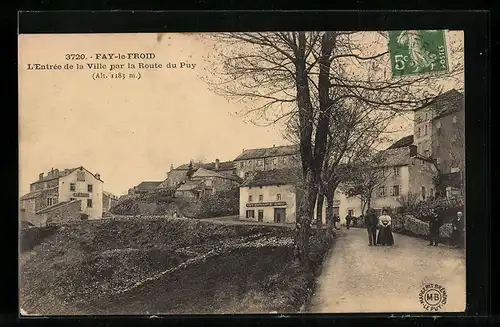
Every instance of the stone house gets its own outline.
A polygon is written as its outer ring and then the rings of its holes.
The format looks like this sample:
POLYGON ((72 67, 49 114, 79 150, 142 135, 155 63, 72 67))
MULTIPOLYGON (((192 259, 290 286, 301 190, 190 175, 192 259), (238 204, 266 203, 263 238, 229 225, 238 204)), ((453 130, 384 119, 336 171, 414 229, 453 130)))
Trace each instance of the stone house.
POLYGON ((290 168, 282 169, 260 170, 249 172, 247 178, 240 187, 240 200, 239 219, 272 223, 295 223, 297 207, 300 199, 299 173, 296 169, 290 168))
POLYGON ((248 176, 250 172, 280 169, 294 167, 299 164, 300 156, 299 148, 295 145, 279 146, 274 146, 269 148, 248 149, 244 149, 242 153, 237 157, 234 160, 237 176, 243 179, 248 176))
POLYGON ((118 203, 118 197, 111 193, 106 191, 103 191, 103 214, 109 212, 110 209, 118 203))
MULTIPOLYGON (((377 185, 372 194, 371 203, 371 207, 380 215, 383 208, 388 207, 394 208, 401 207, 401 202, 403 198, 410 197, 416 201, 425 201, 434 198, 435 194, 434 178, 438 173, 436 168, 432 160, 417 153, 417 149, 415 145, 410 144, 411 137, 405 137, 387 149, 379 152, 378 154, 383 159, 381 163, 373 168, 383 172, 377 175, 378 177, 377 185)), ((342 220, 350 211, 353 216, 359 216, 362 212, 362 205, 361 200, 357 197, 350 197, 341 191, 341 186, 335 195, 340 201, 341 210, 338 212, 342 220)))
POLYGON ((98 174, 94 174, 83 167, 61 170, 53 169, 46 175, 40 174, 38 180, 30 184, 30 192, 20 197, 20 219, 28 221, 37 226, 43 226, 47 218, 58 212, 67 212, 74 210, 76 215, 85 214, 91 219, 95 219, 102 218, 103 194, 103 182, 98 174), (81 206, 77 208, 77 206, 73 203, 77 203, 81 206))
POLYGON ((239 186, 241 181, 236 175, 226 175, 210 170, 202 168, 198 168, 194 173, 190 180, 184 182, 175 190, 175 196, 179 197, 200 198, 211 195, 221 191, 225 191, 239 186))
MULTIPOLYGON (((171 164, 170 170, 167 174, 167 178, 158 185, 158 188, 176 188, 184 182, 188 180, 187 172, 189 171, 189 164, 184 164, 175 168, 171 164)), ((233 161, 220 162, 220 160, 216 158, 215 162, 205 163, 198 163, 192 162, 194 172, 200 168, 207 170, 213 171, 219 174, 231 176, 235 174, 235 167, 233 161)))

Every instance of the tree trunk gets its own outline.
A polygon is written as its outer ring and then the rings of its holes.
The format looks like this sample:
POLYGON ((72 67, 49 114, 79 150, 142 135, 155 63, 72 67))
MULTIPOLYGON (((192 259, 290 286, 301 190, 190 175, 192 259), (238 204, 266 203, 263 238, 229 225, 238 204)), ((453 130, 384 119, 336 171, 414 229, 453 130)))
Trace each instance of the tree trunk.
POLYGON ((326 221, 333 222, 333 210, 334 206, 333 205, 334 197, 334 193, 332 192, 327 192, 326 197, 327 203, 328 205, 326 209, 326 221))
POLYGON ((306 268, 310 268, 309 253, 309 242, 311 217, 313 217, 313 211, 318 190, 315 184, 314 174, 312 170, 308 169, 305 175, 305 182, 303 186, 303 192, 298 209, 296 223, 296 253, 300 263, 306 268))
POLYGON ((316 212, 316 224, 319 226, 323 225, 322 224, 322 215, 324 200, 325 195, 319 191, 317 199, 316 212))

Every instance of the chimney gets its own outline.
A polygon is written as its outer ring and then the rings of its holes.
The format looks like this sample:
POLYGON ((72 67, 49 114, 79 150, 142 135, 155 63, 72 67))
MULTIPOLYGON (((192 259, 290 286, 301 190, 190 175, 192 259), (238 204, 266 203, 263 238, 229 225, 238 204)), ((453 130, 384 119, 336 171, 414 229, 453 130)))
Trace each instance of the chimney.
POLYGON ((58 169, 54 169, 54 173, 53 171, 54 176, 59 177, 59 170, 58 169))
POLYGON ((417 155, 417 146, 415 145, 410 145, 410 157, 416 157, 417 155))
POLYGON ((273 144, 273 149, 275 146, 275 144, 273 144))
POLYGON ((50 175, 52 178, 54 175, 54 168, 51 168, 50 175))
POLYGON ((170 170, 171 172, 174 168, 172 163, 170 166, 170 170))
POLYGON ((43 172, 39 174, 39 180, 43 180, 44 174, 43 172))
POLYGON ((95 176, 96 179, 100 180, 100 174, 98 173, 96 173, 95 176))
POLYGON ((220 163, 219 159, 216 159, 215 162, 215 170, 218 170, 219 168, 219 163, 220 163))

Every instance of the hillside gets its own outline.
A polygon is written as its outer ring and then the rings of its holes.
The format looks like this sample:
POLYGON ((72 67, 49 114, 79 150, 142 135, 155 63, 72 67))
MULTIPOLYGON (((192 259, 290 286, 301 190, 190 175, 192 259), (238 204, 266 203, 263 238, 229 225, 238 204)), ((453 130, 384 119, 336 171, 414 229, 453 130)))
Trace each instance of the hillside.
MULTIPOLYGON (((293 262, 293 229, 263 226, 233 225, 229 226, 189 219, 159 219, 155 220, 105 221, 89 221, 75 226, 61 226, 31 250, 20 254, 20 306, 30 314, 62 315, 67 314, 142 314, 181 313, 298 311, 307 299, 314 279, 314 272, 304 272, 293 262)), ((314 268, 319 266, 332 240, 318 232, 313 238, 314 268)))
POLYGON ((151 193, 133 196, 125 199, 112 208, 111 213, 119 215, 157 215, 172 216, 175 211, 185 217, 196 218, 208 218, 222 216, 237 215, 239 211, 239 188, 226 191, 222 191, 208 197, 200 199, 191 199, 177 198, 168 193, 151 193))

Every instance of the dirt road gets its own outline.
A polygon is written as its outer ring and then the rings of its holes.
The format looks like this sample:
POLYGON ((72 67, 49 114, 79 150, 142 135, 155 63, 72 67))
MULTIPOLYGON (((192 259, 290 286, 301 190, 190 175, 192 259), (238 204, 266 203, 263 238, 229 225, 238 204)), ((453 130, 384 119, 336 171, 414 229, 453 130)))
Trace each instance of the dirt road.
MULTIPOLYGON (((392 312, 426 312, 419 299, 420 292, 427 284, 437 284, 443 287, 439 294, 446 293, 446 303, 441 308, 437 308, 438 312, 460 312, 465 310, 466 293, 465 264, 465 254, 463 250, 451 249, 443 246, 435 247, 426 247, 427 241, 395 234, 395 247, 369 247, 367 233, 364 229, 341 230, 337 233, 338 239, 326 258, 309 311, 316 313, 392 312)), ((432 299, 428 301, 433 305, 432 299)))

